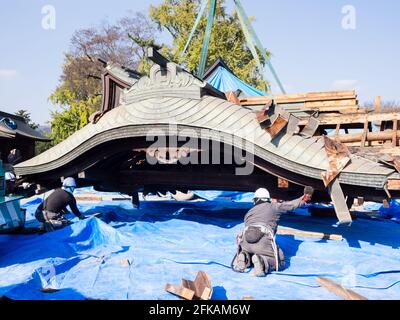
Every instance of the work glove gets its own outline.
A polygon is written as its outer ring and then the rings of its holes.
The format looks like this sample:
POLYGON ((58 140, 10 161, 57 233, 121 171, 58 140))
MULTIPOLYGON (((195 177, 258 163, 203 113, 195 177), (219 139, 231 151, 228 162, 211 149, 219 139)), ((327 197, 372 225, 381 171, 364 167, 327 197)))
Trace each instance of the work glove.
POLYGON ((303 199, 304 202, 310 202, 312 198, 314 191, 314 189, 312 187, 308 186, 306 186, 304 190, 304 194, 303 199))

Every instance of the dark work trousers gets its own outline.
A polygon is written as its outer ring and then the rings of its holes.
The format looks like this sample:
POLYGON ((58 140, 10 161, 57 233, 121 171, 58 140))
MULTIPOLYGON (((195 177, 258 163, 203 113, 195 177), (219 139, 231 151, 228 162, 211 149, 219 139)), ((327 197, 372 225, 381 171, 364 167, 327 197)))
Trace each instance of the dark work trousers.
POLYGON ((38 221, 42 223, 47 222, 50 220, 59 220, 59 221, 63 220, 63 215, 47 211, 45 212, 39 208, 38 208, 35 213, 35 217, 38 221), (46 213, 46 218, 45 216, 46 213))
MULTIPOLYGON (((264 263, 265 269, 265 273, 276 270, 276 265, 274 252, 270 235, 263 234, 265 235, 256 243, 248 243, 244 236, 241 243, 242 250, 246 251, 251 255, 255 254, 262 258, 264 263)), ((283 269, 285 265, 285 259, 283 251, 282 251, 277 244, 278 256, 279 270, 283 269)))

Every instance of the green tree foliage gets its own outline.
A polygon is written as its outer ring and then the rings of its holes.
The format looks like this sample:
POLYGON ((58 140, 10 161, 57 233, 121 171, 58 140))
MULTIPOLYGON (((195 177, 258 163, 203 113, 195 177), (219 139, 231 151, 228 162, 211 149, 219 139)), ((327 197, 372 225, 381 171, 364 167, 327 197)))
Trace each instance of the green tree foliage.
POLYGON ((36 123, 32 121, 31 116, 31 115, 28 111, 24 109, 21 109, 16 112, 15 111, 15 115, 17 115, 23 117, 27 125, 28 124, 32 129, 37 130, 35 129, 39 128, 39 124, 36 123))
MULTIPOLYGON (((252 55, 246 44, 246 40, 236 13, 232 14, 227 13, 224 0, 217 1, 217 5, 214 24, 211 35, 208 56, 208 67, 218 59, 218 57, 222 57, 235 74, 240 78, 258 88, 264 90, 268 87, 268 83, 264 81, 260 72, 257 67, 252 55)), ((207 21, 205 17, 202 18, 188 49, 187 53, 184 57, 180 57, 200 9, 201 4, 201 0, 165 0, 162 4, 150 7, 150 16, 157 24, 160 30, 166 29, 171 35, 173 39, 173 45, 168 51, 169 58, 195 72, 200 61, 201 52, 207 21)), ((261 63, 264 63, 263 57, 259 54, 261 63)))
MULTIPOLYGON (((39 124, 36 123, 31 120, 31 116, 29 112, 25 109, 21 109, 14 113, 15 114, 24 118, 26 123, 33 129, 36 130, 39 128, 39 124)), ((35 153, 36 155, 41 153, 48 149, 52 146, 52 143, 47 141, 36 141, 35 144, 35 153)), ((51 138, 49 133, 48 132, 44 133, 42 132, 43 135, 49 138, 51 138)))

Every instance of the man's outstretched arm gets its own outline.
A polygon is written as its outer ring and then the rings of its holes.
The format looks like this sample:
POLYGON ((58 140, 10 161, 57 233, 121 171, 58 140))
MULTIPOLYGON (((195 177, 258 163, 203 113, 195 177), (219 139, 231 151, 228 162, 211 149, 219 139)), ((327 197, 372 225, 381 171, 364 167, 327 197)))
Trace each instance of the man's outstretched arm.
POLYGON ((283 213, 286 212, 291 211, 302 206, 311 200, 314 190, 312 187, 307 186, 304 190, 304 194, 300 198, 290 201, 280 203, 279 202, 277 207, 278 211, 283 213))

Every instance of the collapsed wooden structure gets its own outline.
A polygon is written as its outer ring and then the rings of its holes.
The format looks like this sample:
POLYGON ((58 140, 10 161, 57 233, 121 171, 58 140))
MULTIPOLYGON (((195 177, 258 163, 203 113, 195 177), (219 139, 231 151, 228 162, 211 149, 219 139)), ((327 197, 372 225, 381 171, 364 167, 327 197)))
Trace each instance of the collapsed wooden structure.
POLYGON ((377 97, 375 103, 375 109, 367 109, 359 106, 355 90, 343 91, 322 92, 276 96, 272 97, 244 97, 240 99, 232 92, 227 93, 227 97, 243 106, 258 112, 260 123, 268 119, 267 112, 272 103, 289 113, 292 117, 296 117, 296 123, 303 134, 313 136, 327 135, 333 139, 347 146, 350 152, 376 161, 388 164, 400 171, 400 150, 399 146, 400 134, 400 113, 394 110, 386 110, 381 108, 381 97, 377 97))
MULTIPOLYGON (((281 199, 291 199, 301 194, 305 185, 313 186, 316 190, 314 197, 316 201, 333 201, 337 215, 343 224, 352 220, 345 200, 361 196, 367 200, 378 201, 400 195, 400 175, 394 167, 387 163, 381 163, 350 152, 348 146, 333 137, 323 136, 321 130, 340 125, 339 130, 356 124, 328 121, 328 118, 349 116, 346 109, 351 105, 352 117, 359 116, 369 120, 369 114, 360 112, 354 93, 329 93, 327 98, 315 93, 302 96, 283 96, 272 98, 241 98, 231 93, 223 93, 163 57, 150 47, 148 57, 155 62, 148 75, 135 79, 122 68, 115 66, 106 68, 105 74, 116 83, 121 77, 130 81, 121 82, 118 90, 110 85, 104 85, 102 110, 93 116, 91 123, 58 145, 38 156, 16 166, 16 171, 23 181, 35 182, 48 188, 59 185, 60 177, 77 176, 81 185, 92 185, 99 191, 115 191, 131 194, 141 191, 165 191, 202 189, 252 191, 261 186, 269 188, 273 197, 281 199), (249 167, 253 170, 243 174, 237 173, 249 167)), ((362 140, 369 141, 369 133, 362 140)))

